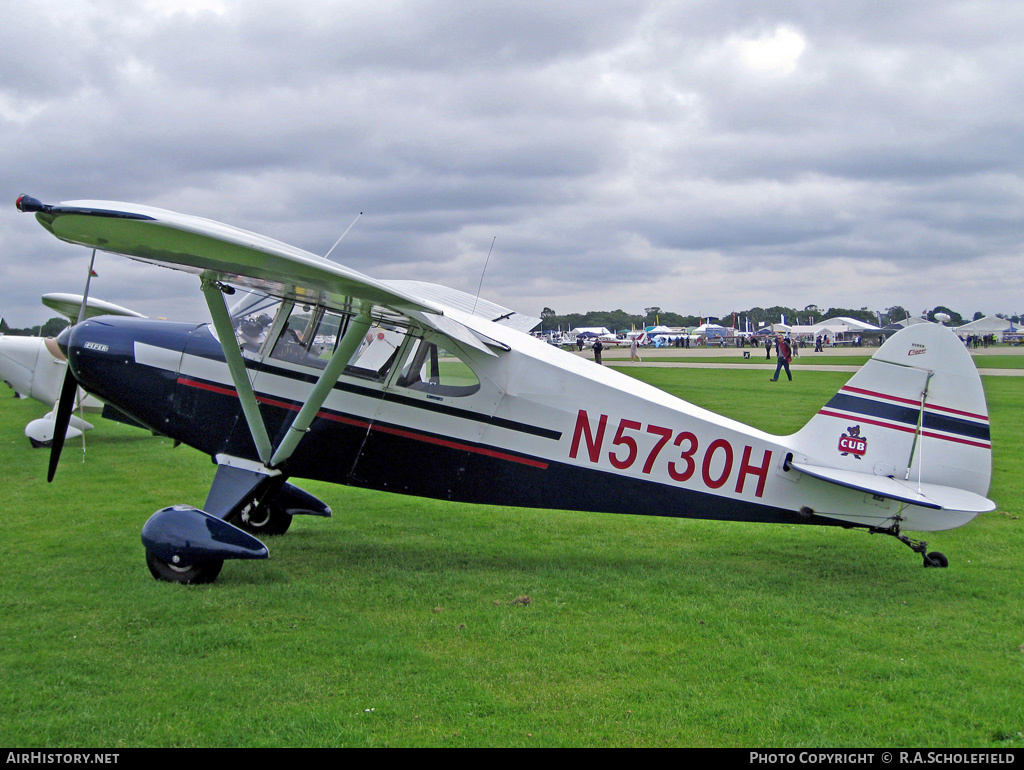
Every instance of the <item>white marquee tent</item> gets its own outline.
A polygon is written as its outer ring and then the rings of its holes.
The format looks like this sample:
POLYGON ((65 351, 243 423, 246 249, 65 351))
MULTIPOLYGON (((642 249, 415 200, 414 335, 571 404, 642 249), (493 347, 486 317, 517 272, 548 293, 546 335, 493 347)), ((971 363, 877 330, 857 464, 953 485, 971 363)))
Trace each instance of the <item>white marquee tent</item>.
POLYGON ((988 316, 955 328, 954 330, 959 336, 998 334, 1015 330, 1013 324, 1008 320, 993 316, 988 316))

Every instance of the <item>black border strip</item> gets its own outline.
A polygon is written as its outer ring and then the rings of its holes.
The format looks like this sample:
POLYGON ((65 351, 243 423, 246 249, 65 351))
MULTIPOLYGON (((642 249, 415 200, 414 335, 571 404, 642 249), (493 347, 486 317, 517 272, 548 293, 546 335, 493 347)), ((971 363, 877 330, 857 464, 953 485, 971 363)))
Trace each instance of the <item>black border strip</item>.
MULTIPOLYGON (((826 404, 825 408, 834 409, 875 417, 916 427, 920 410, 907 406, 901 406, 861 397, 838 393, 826 404)), ((979 440, 990 441, 989 425, 960 418, 937 414, 926 410, 924 414, 923 427, 931 430, 935 430, 979 440)))

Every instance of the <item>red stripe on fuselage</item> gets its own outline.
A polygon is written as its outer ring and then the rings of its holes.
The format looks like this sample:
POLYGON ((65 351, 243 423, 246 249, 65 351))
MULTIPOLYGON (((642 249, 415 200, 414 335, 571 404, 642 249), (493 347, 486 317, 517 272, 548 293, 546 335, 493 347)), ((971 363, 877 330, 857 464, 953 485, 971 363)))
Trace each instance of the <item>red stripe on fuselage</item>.
MULTIPOLYGON (((548 463, 540 460, 514 455, 476 445, 468 444, 450 439, 423 434, 408 430, 373 423, 357 418, 320 410, 316 416, 331 421, 427 443, 517 463, 541 469, 548 469, 548 463)), ((237 398, 237 393, 235 389, 203 382, 180 375, 177 381, 179 384, 237 398)), ((297 412, 301 409, 298 405, 263 396, 257 396, 257 401, 262 404, 297 412)))
POLYGON ((177 384, 185 385, 212 392, 233 397, 237 397, 237 391, 233 388, 229 388, 199 381, 184 376, 180 376, 177 380, 177 384))

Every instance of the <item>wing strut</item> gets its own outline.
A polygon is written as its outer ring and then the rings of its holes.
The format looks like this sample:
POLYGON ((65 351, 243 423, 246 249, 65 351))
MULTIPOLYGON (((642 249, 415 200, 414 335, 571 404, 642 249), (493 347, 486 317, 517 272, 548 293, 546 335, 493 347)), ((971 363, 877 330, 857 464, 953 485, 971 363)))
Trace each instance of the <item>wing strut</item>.
POLYGON ((219 282, 204 276, 201 284, 222 349, 249 428, 260 459, 265 465, 269 464, 272 451, 271 443, 238 345, 223 296, 223 291, 219 282))
POLYGON ((277 468, 288 460, 309 428, 334 385, 367 333, 372 323, 369 310, 372 305, 364 305, 358 314, 351 317, 340 341, 309 395, 276 449, 272 445, 239 347, 232 343, 235 336, 223 295, 222 283, 210 278, 204 278, 202 286, 230 373, 261 462, 268 469, 277 468))

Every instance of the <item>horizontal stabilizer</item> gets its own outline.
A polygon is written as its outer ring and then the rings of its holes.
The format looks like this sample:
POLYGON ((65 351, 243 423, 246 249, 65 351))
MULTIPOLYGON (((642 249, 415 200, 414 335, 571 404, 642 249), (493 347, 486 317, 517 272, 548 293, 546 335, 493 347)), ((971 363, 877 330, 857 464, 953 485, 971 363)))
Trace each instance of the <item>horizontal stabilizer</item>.
POLYGON ((950 510, 973 513, 984 513, 995 509, 995 503, 981 495, 954 487, 898 480, 894 478, 791 461, 789 466, 803 473, 825 481, 874 495, 936 510, 950 510))

